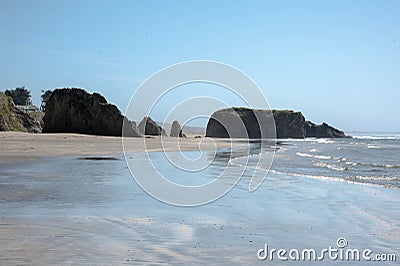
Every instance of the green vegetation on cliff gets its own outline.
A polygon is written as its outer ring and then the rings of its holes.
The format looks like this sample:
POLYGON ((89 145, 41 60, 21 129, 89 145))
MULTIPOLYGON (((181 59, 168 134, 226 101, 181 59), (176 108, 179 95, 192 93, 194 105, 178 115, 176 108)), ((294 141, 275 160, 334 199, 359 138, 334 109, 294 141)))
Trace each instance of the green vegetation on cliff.
POLYGON ((2 92, 0 92, 0 131, 21 131, 26 132, 26 130, 18 120, 15 114, 12 110, 14 107, 14 103, 11 97, 10 97, 6 95, 2 92))

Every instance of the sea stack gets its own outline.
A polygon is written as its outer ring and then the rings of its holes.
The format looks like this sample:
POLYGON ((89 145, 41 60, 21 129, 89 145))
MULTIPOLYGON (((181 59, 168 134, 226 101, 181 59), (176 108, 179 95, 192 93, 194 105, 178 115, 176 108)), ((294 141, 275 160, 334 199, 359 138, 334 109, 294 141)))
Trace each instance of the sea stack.
POLYGON ((186 136, 182 131, 181 127, 178 121, 176 120, 174 121, 173 122, 171 127, 170 136, 173 137, 186 137, 186 136))
POLYGON ((138 127, 139 132, 144 135, 161 136, 159 135, 167 136, 167 135, 164 129, 160 126, 153 120, 149 117, 145 116, 139 124, 138 127))

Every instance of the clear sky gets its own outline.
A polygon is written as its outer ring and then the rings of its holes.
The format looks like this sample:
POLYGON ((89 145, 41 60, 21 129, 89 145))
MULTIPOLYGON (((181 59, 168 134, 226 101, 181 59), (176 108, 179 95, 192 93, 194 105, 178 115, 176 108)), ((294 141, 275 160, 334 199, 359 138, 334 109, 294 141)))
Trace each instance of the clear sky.
POLYGON ((292 109, 302 111, 306 118, 318 123, 325 121, 341 129, 348 130, 400 132, 400 117, 398 113, 400 97, 400 1, 368 0, 350 1, 131 1, 41 1, 0 0, 0 90, 24 86, 31 90, 34 102, 39 105, 41 90, 75 86, 99 92, 124 111, 133 92, 151 75, 169 65, 189 60, 212 60, 229 64, 243 71, 258 84, 266 96, 271 107, 277 109, 292 109))

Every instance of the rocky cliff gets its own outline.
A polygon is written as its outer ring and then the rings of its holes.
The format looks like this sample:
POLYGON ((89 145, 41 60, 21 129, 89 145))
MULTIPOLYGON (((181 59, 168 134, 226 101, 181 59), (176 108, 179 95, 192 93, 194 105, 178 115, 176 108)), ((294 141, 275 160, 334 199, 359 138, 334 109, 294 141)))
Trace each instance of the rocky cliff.
MULTIPOLYGON (((266 117, 270 116, 271 112, 264 110, 256 110, 245 108, 229 108, 227 109, 219 110, 212 115, 208 123, 206 133, 206 137, 216 137, 227 138, 231 137, 236 138, 247 138, 255 139, 261 137, 260 128, 263 129, 263 120, 258 124, 257 117, 262 120, 266 117), (232 124, 237 124, 238 116, 243 123, 245 130, 240 128, 239 126, 232 128, 232 124), (229 134, 223 125, 229 125, 231 134, 229 134)), ((286 110, 273 110, 272 112, 276 128, 276 138, 304 138, 308 137, 329 138, 342 138, 347 137, 344 132, 334 128, 325 123, 321 125, 317 125, 305 119, 301 112, 297 112, 286 110)))
POLYGON ((0 131, 18 131, 36 133, 40 133, 42 130, 41 119, 40 114, 34 114, 26 113, 18 109, 15 105, 11 97, 9 97, 2 93, 0 93, 0 131))
POLYGON ((128 120, 115 105, 108 103, 104 97, 97 93, 91 94, 81 89, 75 88, 55 89, 46 104, 46 109, 44 119, 44 124, 43 133, 75 133, 99 135, 110 136, 121 136, 123 124, 124 126, 124 136, 128 136, 137 137, 142 135, 138 131, 134 122, 128 120))

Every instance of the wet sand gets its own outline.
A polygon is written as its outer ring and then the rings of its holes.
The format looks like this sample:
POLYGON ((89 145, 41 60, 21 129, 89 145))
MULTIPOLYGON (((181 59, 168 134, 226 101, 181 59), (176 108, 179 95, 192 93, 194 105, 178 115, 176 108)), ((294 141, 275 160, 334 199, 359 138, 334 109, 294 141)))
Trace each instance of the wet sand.
MULTIPOLYGON (((209 264, 214 265, 287 265, 295 262, 275 260, 259 261, 256 252, 266 244, 271 248, 299 249, 312 248, 319 250, 332 246, 337 248, 336 241, 340 236, 347 239, 349 248, 370 248, 376 253, 394 253, 399 255, 400 229, 399 191, 385 188, 280 175, 270 172, 264 184, 255 192, 248 193, 249 176, 245 175, 235 188, 221 199, 203 206, 192 208, 175 207, 163 203, 149 196, 133 181, 120 150, 120 139, 74 135, 10 135, 8 140, 3 139, 1 144, 7 144, 2 156, 15 154, 20 164, 0 164, 0 265, 46 265, 50 264, 97 265, 158 265, 162 264, 185 265, 209 264), (85 160, 86 156, 106 156, 112 155, 113 160, 85 160), (32 145, 33 149, 26 150, 25 145, 32 145)), ((366 261, 333 261, 326 259, 317 265, 364 265, 366 261)), ((133 154, 133 159, 141 160, 140 139, 132 139, 137 146, 137 152, 133 154)), ((204 174, 205 180, 220 170, 218 163, 204 174)), ((152 152, 154 161, 164 165, 162 152, 152 152)), ((198 140, 187 140, 187 149, 198 147, 198 140)), ((160 149, 160 141, 150 140, 155 150, 160 149)), ((180 178, 185 179, 188 175, 183 173, 180 178)), ((171 149, 175 147, 175 143, 169 143, 171 149)), ((396 265, 387 261, 384 265, 396 265)))

